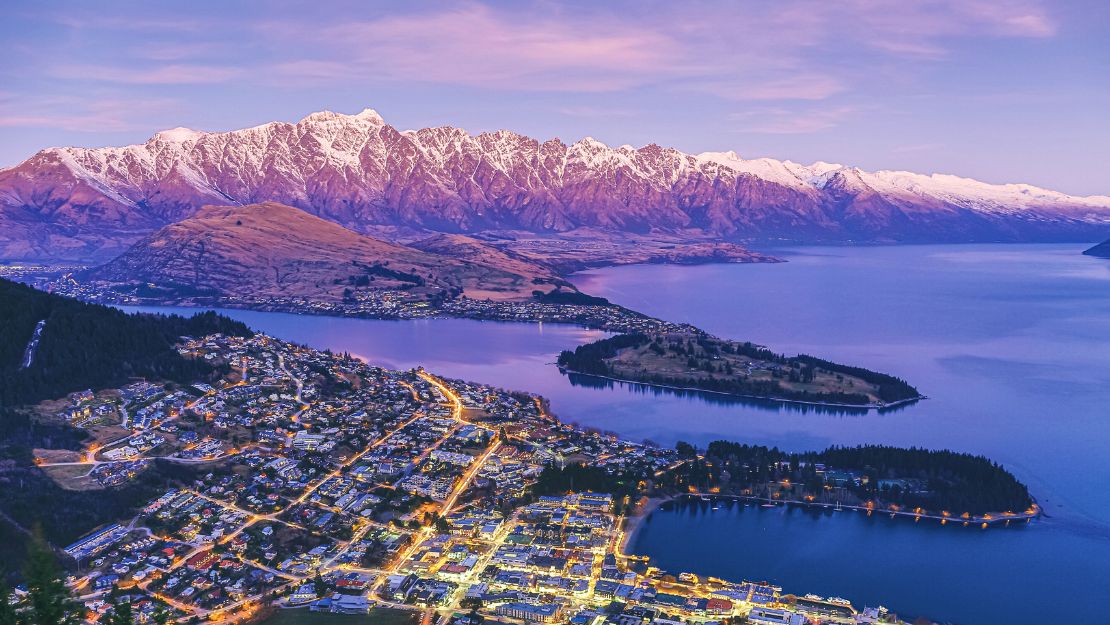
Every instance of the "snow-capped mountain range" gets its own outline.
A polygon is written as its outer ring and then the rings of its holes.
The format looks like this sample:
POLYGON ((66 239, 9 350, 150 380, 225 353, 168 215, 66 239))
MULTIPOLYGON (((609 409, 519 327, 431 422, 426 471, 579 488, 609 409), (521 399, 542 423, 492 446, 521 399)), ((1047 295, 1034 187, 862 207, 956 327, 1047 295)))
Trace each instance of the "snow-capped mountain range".
POLYGON ((711 240, 783 240, 796 242, 1003 241, 1093 240, 1110 232, 1110 196, 1076 197, 1023 184, 993 185, 949 175, 886 171, 871 172, 824 162, 807 165, 765 158, 745 159, 732 152, 685 153, 656 145, 610 147, 589 137, 568 145, 557 139, 541 141, 505 130, 474 135, 452 126, 398 131, 370 108, 355 115, 316 112, 294 124, 275 122, 231 132, 209 133, 180 128, 159 132, 143 144, 108 148, 48 148, 13 168, 0 170, 0 258, 106 258, 159 227, 190 216, 205 204, 245 204, 274 201, 297 207, 357 231, 412 236, 430 232, 524 231, 553 234, 582 229, 641 234, 655 232, 711 240))

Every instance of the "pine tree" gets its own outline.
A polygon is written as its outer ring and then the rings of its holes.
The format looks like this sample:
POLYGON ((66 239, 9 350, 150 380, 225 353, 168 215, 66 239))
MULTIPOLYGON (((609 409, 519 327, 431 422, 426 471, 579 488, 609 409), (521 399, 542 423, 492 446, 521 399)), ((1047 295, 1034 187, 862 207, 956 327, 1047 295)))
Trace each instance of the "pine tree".
POLYGON ((169 623, 171 616, 170 612, 162 605, 157 605, 151 616, 151 619, 155 625, 166 625, 169 623))
POLYGON ((11 591, 4 579, 3 573, 0 571, 0 625, 21 625, 22 620, 16 611, 14 606, 10 603, 11 591))
POLYGON ((108 621, 108 625, 133 625, 133 612, 131 604, 128 599, 123 601, 114 603, 110 620, 108 621))
POLYGON ((79 625, 82 620, 78 604, 74 601, 64 583, 61 571, 50 548, 37 530, 28 548, 28 557, 24 573, 28 589, 28 597, 30 622, 36 625, 79 625))

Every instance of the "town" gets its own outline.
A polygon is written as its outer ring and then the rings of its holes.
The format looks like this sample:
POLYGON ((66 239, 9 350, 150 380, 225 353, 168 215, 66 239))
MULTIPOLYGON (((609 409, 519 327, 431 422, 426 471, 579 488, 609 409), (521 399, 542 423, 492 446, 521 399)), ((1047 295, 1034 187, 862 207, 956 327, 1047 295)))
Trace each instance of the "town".
POLYGON ((161 293, 144 294, 118 291, 118 285, 106 282, 77 280, 68 267, 50 270, 11 272, 12 276, 49 291, 88 302, 115 305, 138 305, 208 307, 377 319, 400 319, 459 318, 500 321, 562 323, 619 333, 702 333, 691 325, 660 320, 626 308, 603 302, 557 302, 536 300, 508 301, 470 298, 462 296, 432 300, 415 297, 408 291, 396 289, 377 289, 359 290, 342 299, 325 300, 296 297, 271 297, 259 298, 236 295, 213 297, 184 296, 161 293))
POLYGON ((563 424, 547 413, 540 398, 462 381, 441 379, 423 370, 389 371, 352 358, 306 348, 258 334, 250 338, 217 335, 184 341, 178 348, 183 355, 227 365, 229 373, 221 383, 174 388, 142 381, 109 391, 73 393, 57 416, 89 431, 96 441, 69 457, 39 457, 37 463, 57 480, 97 482, 93 487, 115 487, 162 463, 190 469, 191 480, 152 499, 135 517, 95 529, 65 549, 72 573, 67 581, 84 604, 90 623, 111 611, 112 597, 128 600, 141 622, 163 609, 177 622, 247 620, 274 608, 365 614, 377 609, 409 610, 432 623, 471 625, 478 622, 612 624, 718 622, 742 616, 752 623, 898 623, 897 617, 880 608, 856 609, 844 600, 792 595, 769 583, 723 580, 655 569, 647 559, 626 553, 628 519, 645 503, 631 498, 645 486, 618 492, 539 492, 545 472, 585 463, 610 475, 660 475, 684 462, 676 451, 563 424))

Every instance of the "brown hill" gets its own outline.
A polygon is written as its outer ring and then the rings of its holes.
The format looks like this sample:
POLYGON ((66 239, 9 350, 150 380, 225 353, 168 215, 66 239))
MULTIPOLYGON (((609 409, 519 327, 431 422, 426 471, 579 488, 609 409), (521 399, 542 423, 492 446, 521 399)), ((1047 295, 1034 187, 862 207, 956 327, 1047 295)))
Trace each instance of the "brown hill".
POLYGON ((318 301, 334 301, 368 291, 399 290, 418 298, 432 298, 460 290, 470 296, 497 299, 527 298, 533 289, 542 288, 536 284, 556 277, 542 266, 521 262, 504 262, 504 255, 494 249, 483 255, 480 242, 474 240, 472 256, 485 258, 481 263, 436 254, 364 236, 293 207, 269 202, 242 206, 206 206, 191 217, 158 230, 105 265, 83 272, 82 279, 144 289, 162 299, 234 296, 249 299, 297 296, 318 301))

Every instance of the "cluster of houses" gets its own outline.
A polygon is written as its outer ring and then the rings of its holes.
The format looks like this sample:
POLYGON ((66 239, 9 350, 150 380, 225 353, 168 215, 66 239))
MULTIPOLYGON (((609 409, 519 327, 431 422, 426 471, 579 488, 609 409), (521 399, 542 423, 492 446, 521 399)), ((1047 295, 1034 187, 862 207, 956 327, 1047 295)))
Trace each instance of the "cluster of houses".
POLYGON ((119 402, 116 398, 106 395, 98 398, 90 389, 79 392, 71 393, 68 397, 70 404, 59 413, 60 417, 74 427, 87 428, 104 423, 117 421, 119 413, 119 402))
POLYGON ((277 578, 274 573, 257 568, 230 554, 221 554, 212 549, 195 552, 184 560, 182 564, 153 581, 148 587, 150 591, 169 598, 176 602, 184 603, 206 610, 217 610, 241 600, 245 597, 258 594, 271 586, 277 578))
POLYGON ((125 403, 123 425, 137 431, 144 430, 163 420, 176 418, 191 397, 183 389, 167 393, 163 387, 146 382, 138 382, 121 389, 121 395, 125 403))
POLYGON ((671 332, 688 331, 693 328, 685 324, 677 324, 649 317, 618 306, 550 303, 534 301, 511 302, 473 299, 462 297, 445 302, 436 313, 440 316, 450 316, 505 321, 563 323, 603 329, 620 333, 643 332, 671 332))
POLYGON ((250 515, 189 490, 170 490, 147 506, 144 512, 146 525, 157 534, 177 541, 199 545, 214 543, 241 527, 250 515))
POLYGON ((95 480, 103 487, 119 486, 131 480, 150 467, 151 460, 146 459, 139 459, 114 462, 109 462, 98 464, 89 472, 89 476, 95 480))

